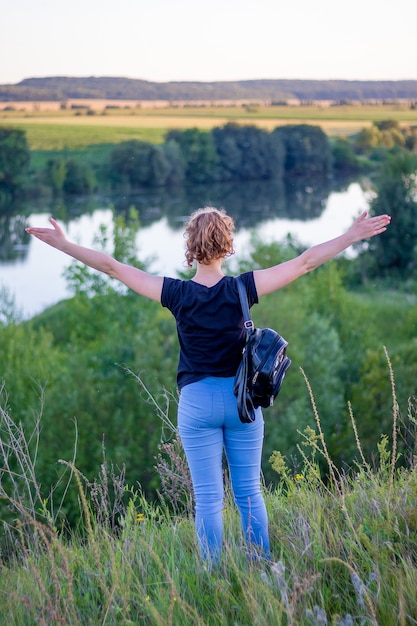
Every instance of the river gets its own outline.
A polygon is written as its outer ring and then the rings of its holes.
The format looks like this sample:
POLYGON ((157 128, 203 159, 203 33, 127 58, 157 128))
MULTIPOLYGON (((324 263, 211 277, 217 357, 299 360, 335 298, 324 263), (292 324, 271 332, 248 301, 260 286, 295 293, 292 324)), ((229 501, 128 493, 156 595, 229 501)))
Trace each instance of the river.
MULTIPOLYGON (((223 206, 236 220, 238 227, 235 237, 235 262, 247 256, 252 234, 255 233, 267 242, 280 241, 290 234, 307 247, 339 235, 348 228, 357 215, 368 208, 370 195, 358 182, 352 182, 340 190, 323 194, 319 208, 311 209, 308 205, 309 199, 315 192, 313 188, 304 187, 303 196, 299 200, 308 211, 280 210, 264 200, 262 208, 257 211, 252 208, 256 204, 250 193, 240 201, 238 212, 229 196, 223 206)), ((71 259, 34 238, 26 239, 22 236, 10 244, 13 254, 2 254, 0 261, 0 289, 14 300, 16 310, 20 317, 27 319, 59 301, 70 296, 63 274, 71 259)), ((174 215, 163 214, 154 201, 149 200, 146 211, 140 210, 146 216, 137 235, 137 244, 141 260, 152 259, 148 261, 149 271, 174 277, 184 266, 183 214, 177 209, 174 215)), ((70 216, 61 222, 68 238, 86 246, 93 246, 94 235, 98 233, 101 224, 111 227, 113 211, 108 202, 103 202, 103 206, 99 206, 87 212, 70 216)), ((24 226, 46 226, 51 212, 50 206, 41 207, 38 203, 17 228, 24 232, 24 226)))

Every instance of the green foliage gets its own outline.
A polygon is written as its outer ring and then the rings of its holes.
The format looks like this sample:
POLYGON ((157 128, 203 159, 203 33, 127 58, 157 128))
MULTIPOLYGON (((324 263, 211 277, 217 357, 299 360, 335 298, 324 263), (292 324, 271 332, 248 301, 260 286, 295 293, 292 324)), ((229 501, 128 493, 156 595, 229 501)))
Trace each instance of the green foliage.
POLYGON ((50 159, 47 164, 46 173, 47 179, 51 186, 53 191, 54 195, 59 195, 63 190, 66 177, 67 173, 67 168, 65 160, 61 159, 50 159))
POLYGON ((410 151, 414 150, 415 144, 415 129, 411 127, 402 128, 397 120, 390 120, 378 120, 373 122, 371 126, 363 128, 356 136, 353 143, 355 150, 358 154, 364 154, 370 156, 374 159, 380 159, 384 152, 389 153, 397 151, 399 147, 410 151))
POLYGON ((332 158, 334 171, 338 173, 349 173, 361 171, 361 163, 355 152, 351 142, 346 138, 336 138, 332 143, 332 158))
POLYGON ((0 127, 0 199, 14 198, 22 188, 29 167, 30 159, 30 154, 24 131, 17 129, 0 127))
POLYGON ((187 182, 196 184, 201 183, 206 183, 216 179, 216 170, 218 162, 218 158, 212 136, 211 132, 202 131, 197 128, 194 128, 183 131, 170 131, 166 137, 166 142, 176 142, 179 147, 185 167, 185 177, 187 182))
POLYGON ((16 303, 15 298, 6 287, 0 285, 0 327, 13 323, 18 323, 21 318, 21 313, 18 311, 16 303))
MULTIPOLYGON (((320 127, 305 123, 280 126, 272 132, 244 123, 252 113, 246 111, 242 120, 236 108, 231 107, 224 116, 234 121, 209 130, 196 128, 181 130, 148 129, 160 133, 144 135, 143 129, 123 127, 123 132, 111 127, 71 127, 70 133, 66 132, 64 141, 61 126, 47 125, 41 134, 55 136, 55 141, 48 144, 50 150, 34 153, 31 193, 43 193, 45 181, 55 195, 62 193, 75 194, 87 194, 98 188, 105 190, 111 188, 127 192, 144 187, 157 187, 178 186, 185 183, 204 184, 218 181, 267 180, 278 181, 291 180, 291 186, 295 187, 294 178, 304 176, 309 178, 309 186, 314 188, 314 177, 327 178, 333 174, 350 174, 378 170, 381 164, 394 155, 415 151, 417 132, 415 127, 400 127, 397 120, 375 120, 372 126, 363 129, 355 136, 330 140, 320 127), (125 137, 135 137, 126 141, 125 137)), ((25 130, 30 136, 32 145, 39 145, 38 125, 31 125, 25 130)), ((211 116, 214 112, 199 110, 198 115, 211 116)), ((264 115, 273 119, 273 114, 267 111, 264 115)))
POLYGON ((96 180, 93 171, 80 160, 70 159, 66 163, 66 173, 63 185, 63 191, 68 194, 74 194, 82 195, 91 193, 96 187, 96 180))
POLYGON ((409 155, 402 155, 386 163, 383 169, 377 187, 377 194, 371 205, 371 210, 373 214, 387 213, 393 217, 389 228, 382 236, 371 239, 369 243, 369 262, 374 264, 370 267, 371 275, 377 275, 403 278, 416 274, 417 195, 416 159, 409 155))
MULTIPOLYGON (((6 386, 11 414, 27 425, 32 423, 34 407, 41 392, 45 397, 45 406, 42 419, 43 437, 38 453, 38 467, 40 479, 44 486, 53 484, 57 470, 57 459, 72 459, 75 421, 79 434, 77 456, 79 469, 87 476, 95 476, 101 463, 101 449, 104 444, 109 461, 117 467, 125 467, 131 482, 140 482, 149 494, 154 494, 158 486, 153 467, 162 433, 162 426, 137 383, 125 368, 142 373, 145 383, 156 397, 163 395, 165 389, 174 390, 177 353, 175 330, 168 313, 155 303, 134 296, 108 295, 91 298, 81 295, 51 308, 30 323, 25 323, 18 326, 10 325, 0 330, 0 341, 2 357, 2 378, 6 386)), ((77 521, 69 511, 65 511, 72 524, 77 521)), ((175 418, 175 401, 170 416, 175 418)), ((62 493, 58 488, 56 498, 62 493)))
POLYGON ((144 141, 131 140, 126 142, 121 143, 112 150, 110 155, 109 174, 111 180, 114 185, 119 187, 123 185, 133 189, 139 186, 157 186, 164 185, 170 173, 170 166, 161 147, 144 141))
POLYGON ((180 147, 177 141, 168 139, 162 146, 163 152, 169 167, 165 182, 169 187, 170 185, 177 186, 183 184, 185 179, 186 163, 180 147))
MULTIPOLYGON (((387 385, 387 367, 382 347, 386 345, 392 354, 399 383, 399 399, 402 411, 406 411, 407 399, 416 393, 415 383, 410 374, 412 367, 417 368, 417 358, 411 349, 416 327, 416 308, 413 299, 399 293, 393 294, 376 286, 358 294, 347 291, 344 278, 347 265, 353 262, 341 259, 329 263, 284 289, 264 297, 253 312, 256 326, 272 326, 289 341, 289 355, 293 363, 286 376, 283 387, 273 407, 265 412, 268 436, 265 442, 265 461, 274 448, 279 448, 287 457, 288 461, 297 469, 300 458, 297 448, 298 431, 313 421, 311 407, 304 381, 298 369, 302 367, 316 392, 315 396, 331 455, 337 463, 351 465, 356 455, 355 443, 350 434, 350 420, 347 409, 348 402, 354 402, 354 409, 361 412, 361 422, 374 424, 363 432, 364 445, 368 451, 376 443, 371 433, 380 432, 376 424, 381 424, 381 416, 375 409, 372 390, 367 401, 367 371, 374 372, 374 366, 367 364, 367 350, 375 351, 381 364, 378 374, 381 385, 387 390, 381 402, 389 400, 387 385), (397 372, 398 362, 394 352, 405 349, 408 355, 403 367, 397 372), (357 397, 359 388, 362 394, 357 397)), ((279 263, 297 254, 301 249, 293 242, 285 241, 281 244, 256 244, 250 260, 239 267, 242 271, 254 267, 265 267, 279 263)), ((274 479, 266 466, 264 470, 267 481, 274 479)))
POLYGON ((54 158, 48 160, 45 170, 45 175, 46 183, 51 186, 54 196, 58 196, 63 193, 71 195, 86 195, 91 193, 97 189, 97 181, 96 176, 93 170, 85 159, 75 158, 63 159, 65 158, 54 158))
POLYGON ((276 128, 272 134, 278 136, 283 143, 285 150, 285 171, 287 175, 301 176, 312 176, 317 175, 324 176, 330 174, 332 169, 332 156, 330 144, 327 137, 320 127, 304 124, 298 125, 288 125, 276 128))
POLYGON ((219 180, 257 180, 280 179, 283 175, 284 146, 278 137, 255 126, 240 126, 231 122, 222 127, 213 129, 212 134, 219 161, 219 180))

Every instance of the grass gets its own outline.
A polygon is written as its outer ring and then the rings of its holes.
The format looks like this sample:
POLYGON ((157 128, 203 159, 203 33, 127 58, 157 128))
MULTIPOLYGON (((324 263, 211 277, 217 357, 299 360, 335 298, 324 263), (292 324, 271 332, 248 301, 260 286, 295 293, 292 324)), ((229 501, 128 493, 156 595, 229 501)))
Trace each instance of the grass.
POLYGON ((155 109, 118 109, 92 115, 75 115, 73 111, 25 111, 1 111, 0 116, 0 124, 20 128, 26 131, 31 150, 67 150, 86 149, 89 145, 106 144, 113 144, 130 139, 138 139, 161 144, 167 131, 174 128, 182 129, 195 127, 208 130, 216 126, 221 126, 228 122, 251 123, 270 131, 281 124, 304 123, 319 125, 330 136, 345 136, 354 134, 374 121, 387 119, 396 120, 404 125, 417 124, 417 110, 398 104, 399 105, 322 107, 318 106, 246 107, 188 107, 178 108, 170 107, 155 109))
MULTIPOLYGON (((352 425, 358 441, 358 466, 349 475, 339 473, 329 458, 312 392, 308 384, 316 427, 300 433, 304 470, 294 476, 278 451, 270 461, 281 476, 281 488, 265 492, 273 553, 271 562, 251 560, 240 534, 238 517, 228 490, 224 510, 225 533, 224 554, 221 564, 213 568, 201 562, 196 546, 190 492, 181 509, 172 505, 168 489, 160 503, 149 503, 140 492, 128 488, 103 465, 98 482, 90 483, 77 470, 73 461, 62 463, 69 471, 67 489, 77 489, 84 527, 64 534, 58 528, 59 511, 52 514, 48 497, 43 501, 36 479, 36 458, 29 453, 40 434, 40 419, 28 437, 20 424, 15 424, 5 409, 1 409, 1 451, 3 457, 1 495, 13 511, 14 523, 3 525, 8 542, 8 557, 2 556, 0 586, 0 622, 18 626, 30 624, 108 624, 253 626, 288 625, 405 625, 417 623, 417 467, 415 457, 401 467, 397 465, 398 412, 395 399, 395 383, 391 371, 390 382, 393 394, 393 424, 391 436, 382 436, 373 463, 363 457, 352 414, 352 425), (120 513, 114 526, 109 494, 115 484, 120 513), (330 478, 326 482, 320 477, 319 457, 326 461, 330 478)), ((409 421, 416 431, 416 413, 410 406, 409 421)), ((179 478, 171 471, 176 486, 179 478)), ((170 461, 178 461, 174 453, 170 461)))

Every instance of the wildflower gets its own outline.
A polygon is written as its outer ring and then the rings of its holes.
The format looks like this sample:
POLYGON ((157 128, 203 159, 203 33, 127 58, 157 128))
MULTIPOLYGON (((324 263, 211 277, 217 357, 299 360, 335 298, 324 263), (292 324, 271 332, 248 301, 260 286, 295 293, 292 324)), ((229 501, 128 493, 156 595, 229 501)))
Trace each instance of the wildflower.
POLYGON ((288 468, 286 464, 285 459, 281 452, 274 450, 269 460, 273 469, 284 479, 288 478, 288 468))
POLYGON ((304 476, 301 474, 297 473, 296 475, 295 473, 295 478, 297 481, 301 481, 304 480, 304 476))
POLYGON ((309 609, 306 609, 306 617, 313 622, 314 626, 327 626, 328 622, 326 611, 320 606, 314 605, 313 610, 309 609))
POLYGON ((280 561, 271 564, 271 573, 273 574, 279 590, 280 592, 282 601, 287 611, 291 610, 289 599, 289 588, 287 583, 284 577, 285 573, 285 565, 280 561))
POLYGON ((352 572, 351 575, 351 580, 357 594, 358 602, 358 606, 363 607, 364 605, 364 601, 363 597, 364 593, 364 586, 360 578, 356 572, 352 572))
POLYGON ((138 513, 136 517, 136 522, 139 523, 143 523, 145 520, 144 514, 142 513, 138 513))

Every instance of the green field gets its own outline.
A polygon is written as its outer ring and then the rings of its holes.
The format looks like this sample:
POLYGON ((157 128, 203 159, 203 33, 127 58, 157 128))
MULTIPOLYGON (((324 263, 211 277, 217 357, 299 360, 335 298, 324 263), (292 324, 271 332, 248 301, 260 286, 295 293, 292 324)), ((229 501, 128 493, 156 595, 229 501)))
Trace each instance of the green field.
POLYGON ((0 125, 11 126, 25 130, 31 150, 55 151, 85 149, 90 146, 100 144, 112 144, 131 139, 145 140, 154 143, 162 143, 167 131, 174 128, 192 128, 209 129, 230 122, 256 125, 267 130, 272 130, 278 125, 297 123, 305 123, 318 125, 330 136, 349 136, 375 121, 387 119, 396 120, 402 125, 417 125, 417 110, 405 105, 337 106, 327 107, 322 106, 240 107, 176 107, 137 109, 117 109, 104 112, 96 111, 92 114, 69 111, 0 111, 0 125))

